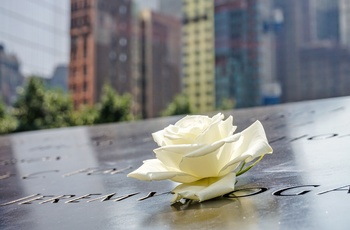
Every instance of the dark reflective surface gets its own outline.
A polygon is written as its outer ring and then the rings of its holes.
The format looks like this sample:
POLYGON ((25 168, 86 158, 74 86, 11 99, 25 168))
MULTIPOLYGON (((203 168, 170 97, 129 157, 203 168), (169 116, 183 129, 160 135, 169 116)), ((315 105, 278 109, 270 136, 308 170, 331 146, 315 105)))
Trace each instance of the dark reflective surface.
POLYGON ((87 128, 74 128, 24 133, 0 137, 0 209, 0 229, 151 229, 214 229, 232 228, 252 229, 346 229, 350 223, 347 213, 350 208, 350 98, 332 99, 262 108, 224 112, 227 116, 232 113, 240 131, 257 119, 263 123, 268 137, 274 150, 274 154, 266 156, 260 164, 239 178, 237 185, 237 192, 226 197, 201 203, 170 204, 171 195, 167 194, 176 184, 170 181, 154 182, 145 182, 125 177, 128 173, 140 166, 143 160, 154 157, 152 151, 156 146, 151 137, 151 133, 177 121, 180 117, 163 118, 126 124, 105 125, 87 128))

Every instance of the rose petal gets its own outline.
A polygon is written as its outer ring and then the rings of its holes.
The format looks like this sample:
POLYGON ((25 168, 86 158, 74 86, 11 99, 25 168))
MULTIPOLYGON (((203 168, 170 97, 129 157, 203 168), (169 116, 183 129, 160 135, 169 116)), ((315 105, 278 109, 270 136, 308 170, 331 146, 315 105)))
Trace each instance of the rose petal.
POLYGON ((183 172, 177 171, 174 170, 165 166, 162 162, 157 159, 150 159, 152 160, 147 160, 142 163, 144 164, 134 171, 128 174, 127 177, 137 178, 136 179, 149 181, 154 180, 163 180, 168 179, 172 180, 176 182, 185 183, 189 183, 200 179, 187 174, 183 172))
POLYGON ((249 162, 262 155, 272 153, 272 149, 268 143, 264 129, 262 125, 259 121, 257 121, 240 133, 242 134, 241 138, 239 142, 235 142, 236 146, 232 154, 229 162, 223 166, 219 175, 223 175, 236 168, 238 163, 242 161, 249 162))
POLYGON ((178 186, 174 189, 172 191, 174 194, 172 202, 177 202, 183 198, 200 201, 200 202, 221 196, 230 192, 234 191, 235 183, 236 178, 235 173, 230 173, 223 177, 213 178, 206 178, 192 183, 186 184, 182 184, 178 186))
POLYGON ((157 159, 161 161, 162 163, 168 167, 179 169, 179 165, 182 160, 183 157, 188 153, 190 153, 202 148, 206 146, 202 145, 194 145, 186 144, 184 145, 176 145, 164 146, 153 150, 156 155, 157 159))
POLYGON ((186 116, 175 123, 175 126, 182 128, 192 127, 195 123, 197 127, 199 125, 202 126, 204 128, 209 125, 212 121, 212 118, 208 117, 209 116, 197 115, 188 115, 186 116))
POLYGON ((181 163, 180 161, 179 167, 180 171, 182 171, 192 175, 196 177, 202 178, 211 177, 215 177, 219 176, 219 173, 222 167, 222 161, 229 159, 229 156, 232 151, 226 148, 224 149, 228 152, 223 153, 222 150, 223 146, 224 146, 239 139, 240 134, 235 134, 217 142, 192 152, 183 157, 181 163))
POLYGON ((192 152, 187 153, 185 156, 186 158, 190 158, 203 156, 208 154, 219 148, 225 144, 227 143, 231 143, 239 140, 241 134, 237 133, 239 134, 231 135, 225 138, 215 142, 209 145, 205 145, 201 148, 199 148, 196 150, 192 152))
POLYGON ((218 114, 214 117, 213 118, 213 122, 196 137, 195 142, 195 143, 202 144, 210 144, 219 140, 222 139, 222 134, 221 136, 219 125, 222 121, 223 115, 219 114, 218 114))
POLYGON ((221 122, 219 126, 221 135, 222 135, 222 139, 223 138, 225 137, 233 134, 237 127, 238 126, 233 126, 233 117, 231 116, 229 116, 225 121, 221 122))
POLYGON ((181 171, 194 176, 202 178, 207 177, 216 177, 221 169, 223 164, 221 157, 226 162, 230 159, 230 155, 231 151, 227 150, 225 153, 221 153, 220 148, 228 143, 233 142, 239 139, 240 134, 235 134, 216 142, 211 145, 177 145, 165 146, 155 149, 154 151, 158 160, 159 160, 167 167, 173 168, 177 171, 181 171))
POLYGON ((154 133, 152 133, 152 136, 154 140, 158 145, 159 146, 163 146, 165 145, 164 138, 164 130, 159 130, 161 131, 158 131, 154 133))

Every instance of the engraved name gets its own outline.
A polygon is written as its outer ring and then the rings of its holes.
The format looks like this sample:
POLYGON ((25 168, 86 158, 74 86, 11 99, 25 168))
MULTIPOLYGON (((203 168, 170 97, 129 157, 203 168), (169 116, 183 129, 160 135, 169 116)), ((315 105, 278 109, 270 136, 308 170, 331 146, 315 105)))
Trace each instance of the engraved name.
MULTIPOLYGON (((140 194, 140 192, 134 192, 136 193, 125 194, 117 197, 117 193, 112 193, 104 195, 100 193, 90 193, 83 195, 64 194, 62 195, 50 195, 34 194, 21 198, 4 203, 0 205, 0 206, 4 206, 18 204, 16 205, 33 204, 35 203, 40 204, 45 204, 49 203, 54 204, 61 202, 66 204, 73 203, 73 204, 78 203, 85 202, 89 203, 97 201, 103 202, 107 201, 118 202, 128 199, 140 194)), ((311 193, 313 189, 321 186, 317 184, 309 184, 307 185, 303 185, 289 186, 277 189, 271 193, 273 196, 282 197, 300 196, 311 193)), ((254 196, 264 193, 271 189, 267 187, 249 187, 238 189, 223 196, 228 199, 232 199, 254 196)), ((314 193, 314 195, 322 195, 330 193, 339 192, 350 194, 350 184, 349 184, 314 193)), ((135 199, 137 201, 142 201, 158 196, 171 194, 171 192, 167 192, 159 193, 153 191, 146 194, 148 195, 135 199)))

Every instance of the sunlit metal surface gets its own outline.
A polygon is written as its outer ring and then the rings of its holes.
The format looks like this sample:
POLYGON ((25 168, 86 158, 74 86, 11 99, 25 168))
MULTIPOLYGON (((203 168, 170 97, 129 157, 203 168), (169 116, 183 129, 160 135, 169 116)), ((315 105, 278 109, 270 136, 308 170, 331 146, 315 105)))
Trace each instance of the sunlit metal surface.
POLYGON ((350 206, 350 97, 339 98, 283 105, 277 106, 224 112, 227 115, 232 114, 239 129, 244 129, 257 119, 263 123, 269 140, 275 152, 265 157, 255 168, 238 178, 237 191, 229 196, 200 203, 184 203, 170 204, 171 194, 167 193, 176 185, 171 181, 145 182, 125 177, 128 173, 141 165, 143 160, 155 157, 151 151, 156 147, 150 134, 178 120, 181 116, 134 122, 83 128, 72 128, 23 133, 0 137, 0 229, 195 229, 346 229, 350 223, 348 212, 350 206))

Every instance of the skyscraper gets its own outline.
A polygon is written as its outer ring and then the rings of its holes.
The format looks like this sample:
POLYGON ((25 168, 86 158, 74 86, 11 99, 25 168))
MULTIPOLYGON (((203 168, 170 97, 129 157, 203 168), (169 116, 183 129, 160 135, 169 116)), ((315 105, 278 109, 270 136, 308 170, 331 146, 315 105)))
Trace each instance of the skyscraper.
POLYGON ((67 92, 67 83, 68 73, 68 69, 66 65, 58 65, 54 70, 54 71, 50 79, 47 80, 47 83, 50 88, 59 89, 63 91, 63 92, 67 92))
POLYGON ((340 13, 339 18, 340 36, 341 44, 346 45, 344 46, 350 47, 350 0, 339 0, 339 7, 340 13))
POLYGON ((160 1, 159 2, 159 11, 167 15, 170 15, 180 19, 181 17, 182 19, 182 0, 162 0, 160 1))
POLYGON ((140 50, 140 83, 142 115, 144 119, 159 116, 161 111, 165 109, 169 103, 173 100, 174 96, 180 92, 180 78, 181 74, 180 69, 180 57, 181 53, 180 46, 181 39, 180 38, 180 20, 174 17, 150 11, 151 10, 143 10, 140 15, 140 40, 139 44, 140 50))
POLYGON ((338 43, 340 36, 340 27, 339 25, 340 21, 339 17, 340 15, 339 6, 340 6, 338 1, 330 0, 311 0, 310 3, 311 4, 310 9, 311 11, 315 11, 310 15, 314 17, 313 21, 314 23, 316 35, 316 40, 320 41, 321 40, 331 40, 338 43))
POLYGON ((69 68, 69 88, 73 96, 75 108, 82 104, 87 104, 91 105, 98 101, 104 84, 109 84, 120 93, 131 92, 133 79, 131 67, 133 63, 132 56, 132 47, 133 41, 132 37, 133 33, 132 28, 132 4, 131 0, 120 0, 116 1, 110 0, 71 0, 71 26, 70 30, 71 40, 70 63, 69 68))
POLYGON ((275 8, 279 9, 283 14, 284 21, 281 29, 276 36, 276 72, 278 81, 281 83, 282 91, 282 102, 287 102, 299 100, 303 81, 300 75, 300 55, 299 55, 301 47, 315 39, 315 22, 312 16, 312 12, 310 9, 310 0, 295 0, 291 1, 275 0, 275 8))
POLYGON ((17 87, 22 86, 24 82, 24 78, 20 71, 20 65, 18 60, 16 56, 12 54, 5 53, 5 47, 0 43, 0 98, 4 103, 8 105, 12 105, 16 101, 18 96, 17 93, 17 87))
POLYGON ((350 51, 348 47, 340 46, 339 44, 329 43, 317 43, 306 46, 300 50, 300 73, 303 80, 301 87, 297 95, 299 100, 308 100, 342 96, 350 95, 350 51))
POLYGON ((348 63, 349 49, 348 32, 349 4, 348 0, 332 1, 334 0, 299 0, 289 1, 275 0, 276 6, 281 9, 284 15, 284 23, 280 32, 277 37, 277 73, 282 86, 282 96, 283 102, 297 101, 330 97, 346 95, 350 93, 343 86, 349 84, 349 73, 345 63, 348 63))
POLYGON ((182 29, 183 33, 182 44, 183 56, 182 54, 183 70, 183 90, 188 97, 193 110, 197 112, 204 112, 214 110, 215 106, 214 66, 215 63, 214 58, 214 2, 211 0, 184 0, 182 5, 183 19, 183 25, 182 29))
POLYGON ((275 69, 273 22, 272 20, 273 12, 272 2, 268 0, 217 0, 215 3, 215 46, 216 76, 215 80, 216 90, 216 103, 219 108, 226 99, 233 100, 238 108, 256 106, 262 104, 262 92, 261 88, 264 83, 270 83, 275 81, 275 69), (266 24, 266 28, 262 27, 266 24))

